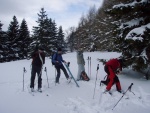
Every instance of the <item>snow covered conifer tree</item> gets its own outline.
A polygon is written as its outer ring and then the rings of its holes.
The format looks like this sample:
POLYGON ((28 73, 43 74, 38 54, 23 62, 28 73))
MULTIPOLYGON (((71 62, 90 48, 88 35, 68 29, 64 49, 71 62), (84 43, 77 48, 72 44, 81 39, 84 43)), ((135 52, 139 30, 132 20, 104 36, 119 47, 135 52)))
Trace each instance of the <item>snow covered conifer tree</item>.
POLYGON ((17 40, 18 40, 18 46, 20 49, 19 54, 19 58, 22 59, 27 58, 29 49, 29 46, 31 42, 30 36, 28 28, 27 23, 25 19, 23 19, 21 24, 19 32, 19 36, 17 40))
POLYGON ((13 16, 13 21, 10 22, 7 33, 8 37, 8 41, 7 42, 9 51, 8 52, 8 57, 9 61, 15 60, 20 58, 19 57, 18 53, 20 48, 18 48, 17 44, 18 44, 17 40, 19 35, 19 26, 18 21, 16 17, 17 16, 13 16))
POLYGON ((39 46, 42 46, 45 50, 47 53, 47 55, 50 55, 51 50, 57 49, 56 48, 57 44, 56 39, 57 41, 57 29, 55 21, 52 21, 51 17, 50 19, 49 19, 44 8, 41 8, 41 10, 39 14, 38 15, 38 21, 35 21, 39 24, 38 25, 36 28, 34 25, 33 32, 34 33, 32 37, 33 38, 33 42, 31 44, 31 48, 34 49, 30 51, 34 51, 35 48, 39 46))
POLYGON ((33 37, 33 41, 31 46, 32 46, 34 50, 35 48, 35 47, 39 46, 43 46, 44 45, 43 41, 44 43, 44 38, 46 34, 45 32, 45 28, 46 24, 47 20, 46 22, 47 17, 46 10, 45 12, 44 8, 41 8, 40 14, 39 12, 38 15, 38 20, 36 21, 38 25, 37 28, 35 25, 33 28, 33 33, 34 33, 32 37, 33 37))
POLYGON ((6 45, 5 44, 5 40, 4 31, 2 31, 2 27, 3 25, 0 20, 0 62, 4 62, 5 60, 5 54, 4 56, 6 45))
POLYGON ((131 65, 133 69, 139 71, 143 70, 143 69, 147 68, 148 64, 146 57, 145 50, 148 46, 150 42, 150 35, 149 31, 150 27, 150 16, 148 13, 150 10, 150 1, 148 0, 129 0, 131 1, 127 1, 124 3, 120 3, 116 5, 113 6, 112 9, 108 10, 109 14, 114 15, 119 19, 115 22, 115 24, 117 27, 116 32, 117 36, 114 43, 116 46, 115 45, 116 50, 120 51, 124 57, 128 59, 127 66, 131 65))
POLYGON ((65 48, 65 44, 66 46, 64 39, 64 35, 63 30, 61 25, 58 30, 58 39, 57 37, 58 43, 58 47, 65 48))

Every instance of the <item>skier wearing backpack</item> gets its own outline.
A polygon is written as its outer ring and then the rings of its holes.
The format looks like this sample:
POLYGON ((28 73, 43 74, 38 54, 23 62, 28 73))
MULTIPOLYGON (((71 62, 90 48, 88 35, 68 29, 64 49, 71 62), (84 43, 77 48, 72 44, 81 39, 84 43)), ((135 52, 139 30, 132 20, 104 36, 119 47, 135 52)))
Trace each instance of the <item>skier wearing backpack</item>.
POLYGON ((63 49, 59 48, 57 49, 57 53, 54 54, 52 58, 52 64, 54 64, 57 71, 57 74, 55 82, 58 83, 59 83, 60 73, 60 69, 63 71, 68 81, 70 80, 69 76, 65 68, 62 63, 62 62, 67 63, 65 62, 67 61, 63 60, 62 55, 62 50, 63 49))
POLYGON ((121 93, 122 92, 120 82, 117 76, 122 70, 123 60, 121 59, 111 59, 107 62, 106 63, 104 67, 105 72, 107 73, 107 77, 106 81, 101 81, 102 84, 103 82, 106 86, 106 90, 103 92, 107 92, 110 91, 111 87, 115 84, 116 84, 116 87, 117 91, 121 93))
POLYGON ((42 89, 42 77, 41 79, 42 71, 42 67, 44 63, 45 65, 45 52, 44 54, 43 49, 44 48, 40 47, 34 52, 33 52, 31 56, 32 56, 32 64, 31 77, 31 81, 30 86, 32 93, 34 90, 34 82, 36 74, 37 72, 38 78, 38 91, 41 92, 42 92, 41 87, 42 89))

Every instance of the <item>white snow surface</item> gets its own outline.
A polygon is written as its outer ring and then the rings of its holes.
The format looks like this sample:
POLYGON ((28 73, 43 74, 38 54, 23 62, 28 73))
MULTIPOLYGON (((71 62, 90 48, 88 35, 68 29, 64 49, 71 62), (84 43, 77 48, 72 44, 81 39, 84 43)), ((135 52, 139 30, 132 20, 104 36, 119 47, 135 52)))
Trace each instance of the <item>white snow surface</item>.
MULTIPOLYGON (((1 76, 0 83, 0 113, 150 113, 150 81, 144 79, 142 74, 132 71, 128 69, 124 69, 122 73, 118 76, 120 80, 121 84, 123 90, 126 91, 131 83, 133 83, 132 92, 127 92, 118 104, 113 110, 113 108, 122 96, 122 94, 118 93, 114 84, 111 90, 113 94, 111 97, 109 94, 101 94, 105 90, 105 86, 100 87, 99 84, 106 74, 104 71, 104 67, 103 64, 97 61, 97 58, 104 59, 116 58, 120 56, 120 53, 112 52, 85 52, 84 57, 86 62, 85 69, 88 74, 88 65, 87 56, 91 57, 91 75, 88 76, 92 79, 88 82, 84 81, 78 81, 79 87, 77 87, 73 80, 69 85, 62 71, 60 79, 60 84, 54 84, 55 78, 55 69, 51 63, 51 59, 46 58, 46 62, 43 69, 42 76, 42 87, 43 93, 36 92, 32 95, 29 87, 30 83, 31 71, 30 67, 31 63, 31 60, 24 60, 5 63, 0 63, 0 73, 1 71, 0 78, 1 76), (25 82, 24 87, 24 92, 23 89, 23 68, 25 67, 27 71, 24 75, 25 82), (48 82, 50 87, 48 88, 46 73, 44 70, 45 67, 47 67, 48 82), (96 80, 96 86, 94 98, 93 98, 95 83, 96 80), (96 70, 97 68, 97 63, 99 65, 98 75, 96 70), (96 73, 97 75, 97 80, 96 79, 96 73)), ((76 52, 71 53, 63 54, 63 58, 67 61, 71 62, 70 69, 75 78, 77 77, 77 69, 76 52)), ((37 77, 35 80, 35 91, 37 88, 37 77)))

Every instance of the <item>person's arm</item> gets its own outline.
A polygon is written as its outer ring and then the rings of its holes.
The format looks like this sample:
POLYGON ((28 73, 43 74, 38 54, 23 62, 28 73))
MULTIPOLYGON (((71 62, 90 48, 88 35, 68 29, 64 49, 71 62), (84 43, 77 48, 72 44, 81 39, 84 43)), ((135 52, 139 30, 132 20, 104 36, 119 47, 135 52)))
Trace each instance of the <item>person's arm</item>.
POLYGON ((120 62, 118 63, 120 64, 119 67, 116 72, 117 75, 121 73, 122 69, 122 66, 120 62))
POLYGON ((85 65, 85 62, 83 54, 82 55, 83 64, 85 65))
POLYGON ((33 52, 31 55, 32 60, 36 55, 36 52, 33 52))
POLYGON ((61 61, 65 63, 66 63, 65 59, 64 61, 61 54, 60 59, 61 61))
POLYGON ((43 52, 42 54, 43 64, 45 64, 45 53, 43 52))

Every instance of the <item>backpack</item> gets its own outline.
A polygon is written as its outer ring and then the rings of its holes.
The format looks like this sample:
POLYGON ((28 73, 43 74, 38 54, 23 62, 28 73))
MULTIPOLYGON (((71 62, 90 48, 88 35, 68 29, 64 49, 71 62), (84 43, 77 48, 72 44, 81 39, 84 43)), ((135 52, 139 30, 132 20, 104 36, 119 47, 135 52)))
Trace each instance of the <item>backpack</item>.
POLYGON ((81 80, 88 81, 90 80, 85 71, 82 71, 80 77, 81 80))
POLYGON ((52 66, 53 65, 55 65, 55 62, 52 61, 54 60, 52 59, 57 60, 57 53, 54 53, 53 53, 51 57, 52 66), (56 54, 55 59, 54 56, 55 54, 56 54))

